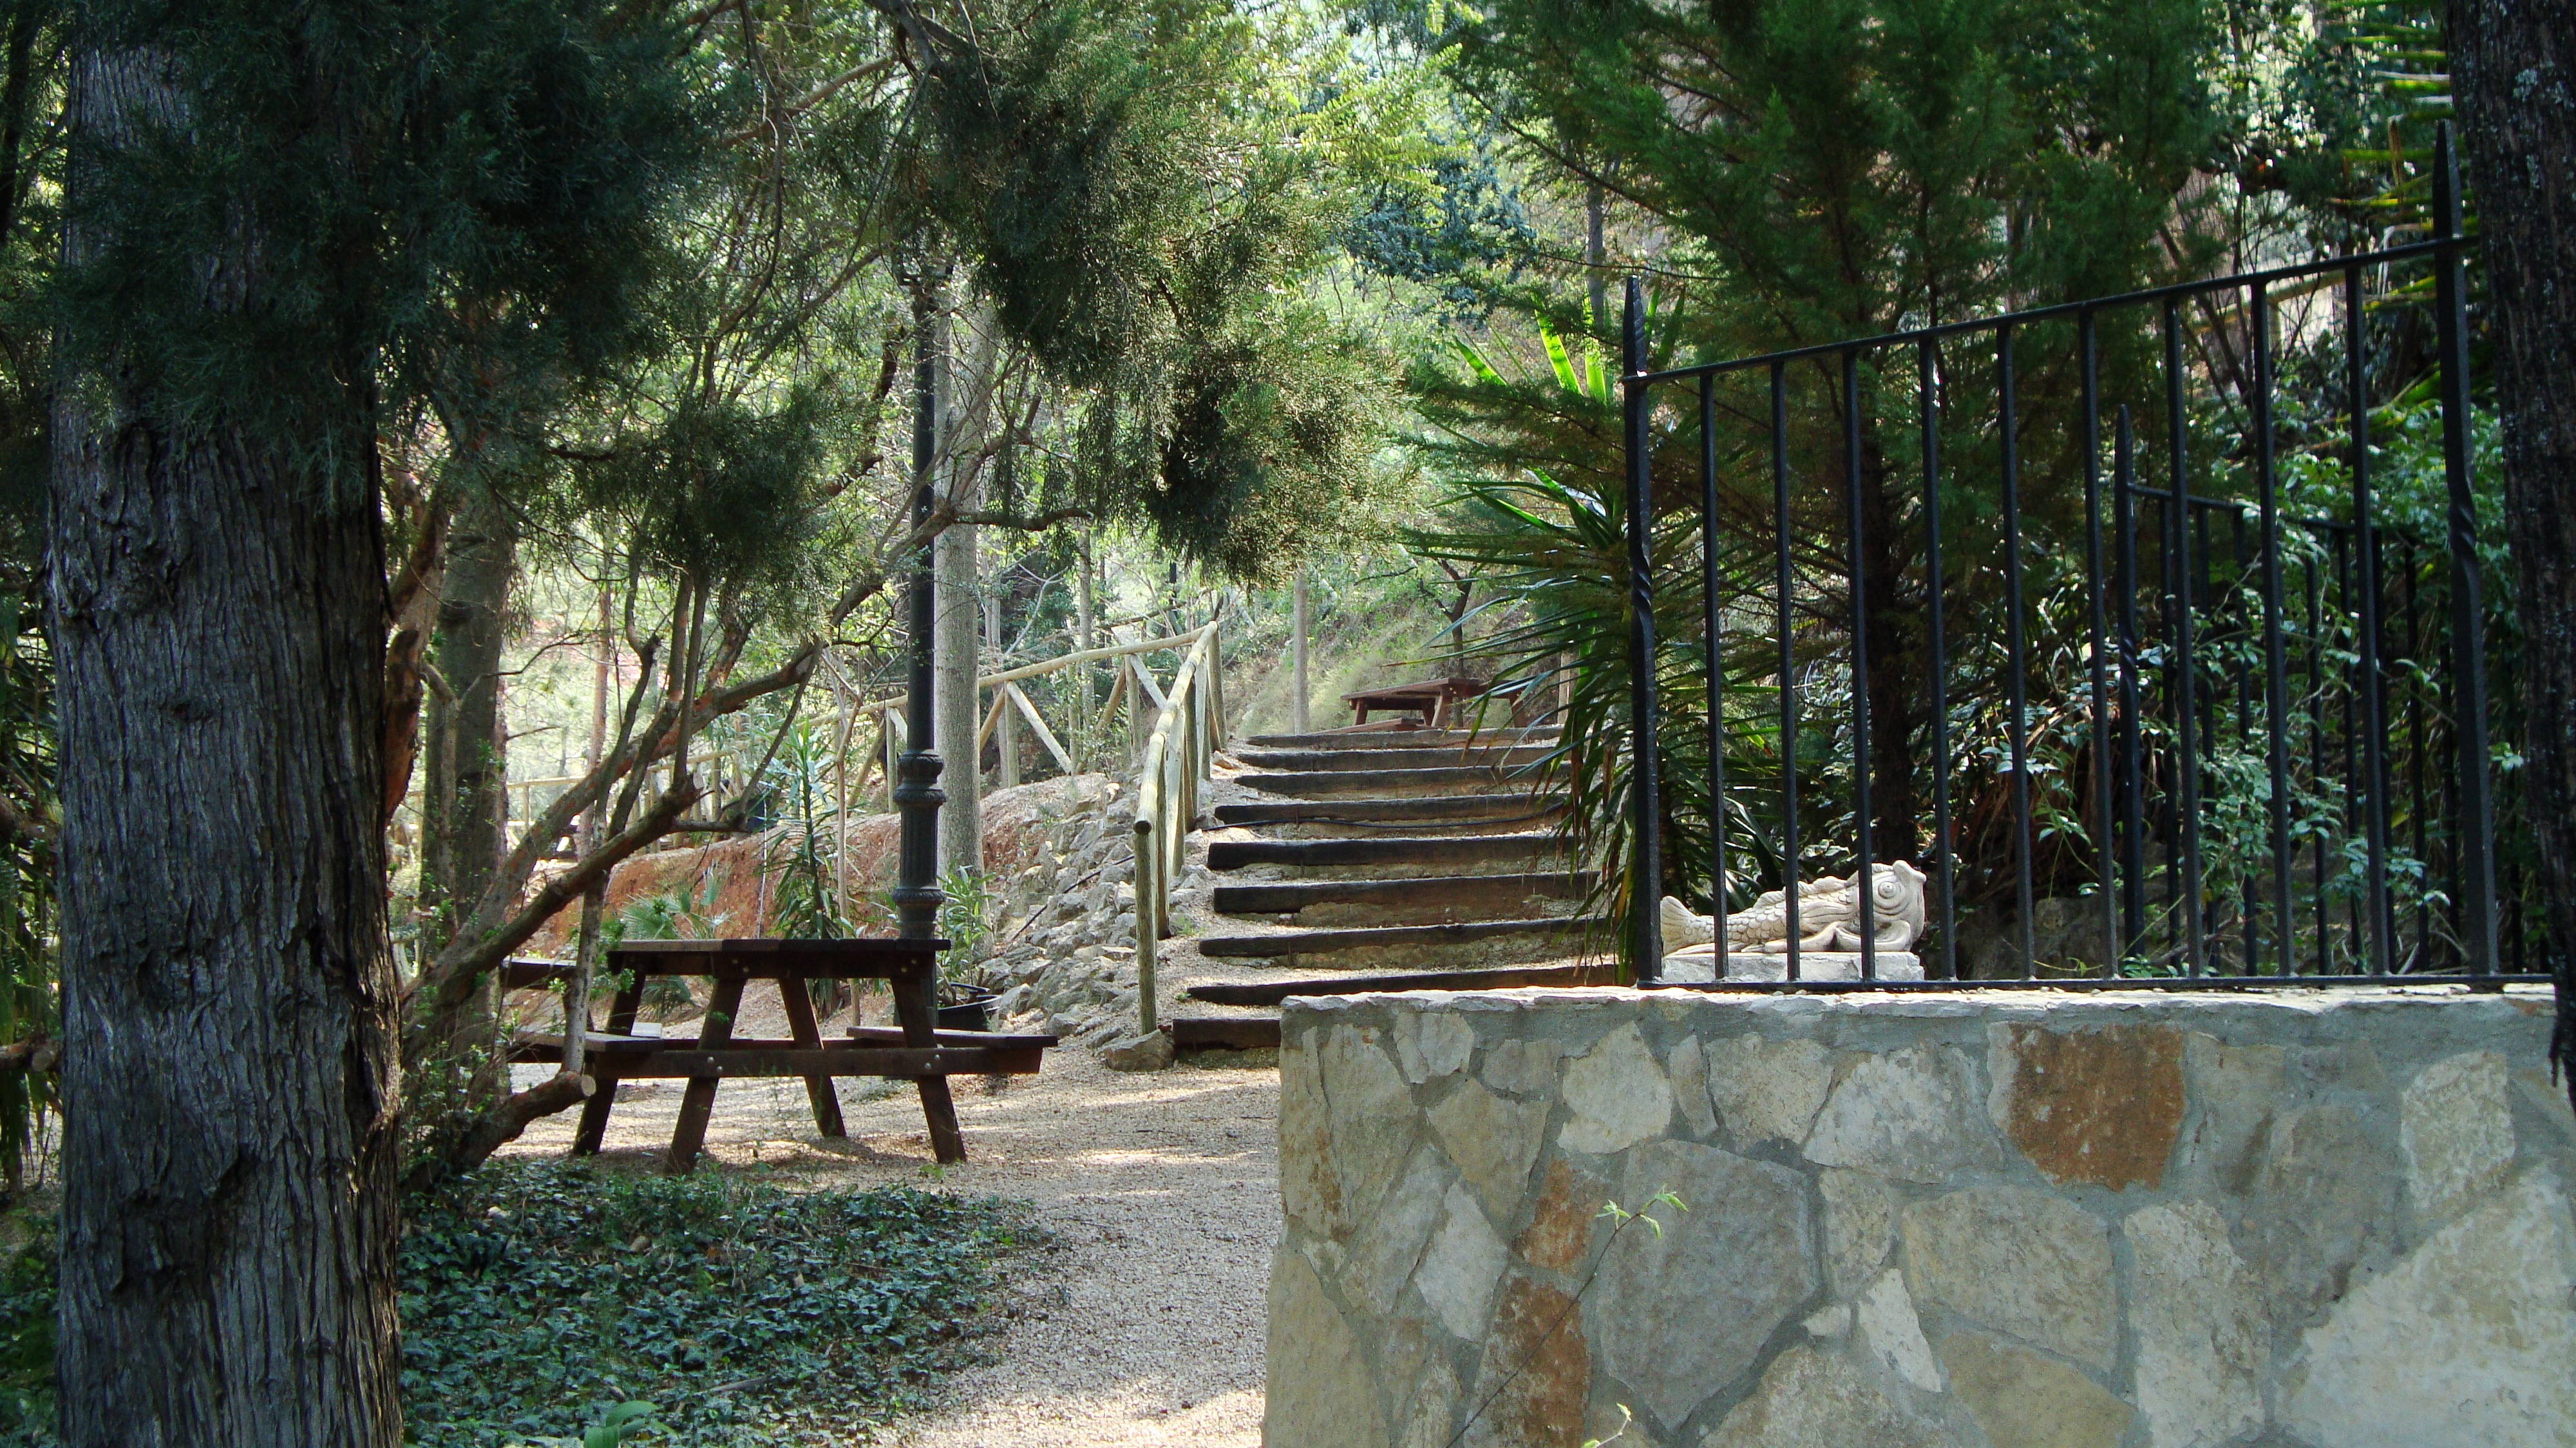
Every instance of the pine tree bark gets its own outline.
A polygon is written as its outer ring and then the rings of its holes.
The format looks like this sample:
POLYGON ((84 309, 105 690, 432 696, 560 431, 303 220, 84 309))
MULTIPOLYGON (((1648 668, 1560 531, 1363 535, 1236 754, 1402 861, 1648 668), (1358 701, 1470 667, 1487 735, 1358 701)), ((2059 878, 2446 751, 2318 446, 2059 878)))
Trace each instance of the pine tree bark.
MULTIPOLYGON (((2576 1066, 2576 736, 2576 521, 2576 4, 2566 0, 2451 0, 2448 19, 2466 168, 2480 223, 2505 471, 2507 532, 2516 563, 2527 727, 2525 781, 2543 878, 2549 938, 2557 942, 2558 1023, 2551 1058, 2562 1067, 2576 1066)), ((2576 1070, 2565 1078, 2576 1099, 2576 1070)))
POLYGON ((445 793, 426 803, 439 815, 438 831, 443 846, 426 881, 435 902, 460 919, 480 901, 506 849, 506 727, 501 700, 508 594, 516 572, 516 533, 505 510, 485 495, 462 506, 452 526, 444 588, 438 607, 434 658, 451 694, 433 712, 432 735, 442 737, 441 755, 450 762, 445 793))
MULTIPOLYGON (((386 938, 381 801, 385 583, 373 475, 364 466, 318 478, 293 470, 289 441, 220 426, 183 432, 118 377, 57 391, 48 598, 59 672, 64 1135, 58 1366, 63 1440, 76 1448, 390 1448, 400 1440, 395 1325, 395 977, 386 938)), ((66 105, 74 135, 112 141, 184 113, 185 100, 165 59, 136 50, 76 55, 66 105)), ((207 306, 259 306, 256 234, 238 234, 208 260, 207 306)), ((98 239, 75 227, 65 249, 76 260, 98 239)))
MULTIPOLYGON (((946 796, 937 821, 941 871, 982 871, 980 701, 976 684, 981 654, 982 613, 978 591, 977 527, 952 524, 932 544, 937 604, 933 643, 936 670, 934 678, 935 748, 947 765, 940 784, 946 796)), ((941 419, 939 472, 943 492, 961 512, 981 507, 979 452, 989 414, 988 398, 995 357, 993 319, 987 306, 979 308, 974 325, 950 328, 943 352, 952 359, 943 367, 937 407, 941 419)))
MULTIPOLYGON (((424 818, 438 847, 424 858, 422 895, 440 947, 470 928, 507 850, 507 726, 502 694, 507 603, 517 563, 515 527, 507 511, 486 493, 464 500, 453 520, 432 653, 448 691, 431 702, 429 738, 443 769, 430 780, 439 792, 423 794, 424 818)), ((506 1073, 491 1046, 499 997, 498 976, 486 976, 466 1003, 433 1022, 436 1049, 409 1062, 416 1072, 409 1105, 415 1117, 440 1132, 455 1124, 441 1118, 487 1106, 506 1093, 506 1073)))

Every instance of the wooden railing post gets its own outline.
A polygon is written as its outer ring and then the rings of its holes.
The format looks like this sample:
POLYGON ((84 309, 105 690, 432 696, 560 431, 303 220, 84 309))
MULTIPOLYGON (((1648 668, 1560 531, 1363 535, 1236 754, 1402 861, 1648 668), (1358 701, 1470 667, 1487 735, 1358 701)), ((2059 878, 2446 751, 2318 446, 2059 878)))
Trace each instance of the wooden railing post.
MULTIPOLYGON (((1214 729, 1221 726, 1221 686, 1217 681, 1217 624, 1203 625, 1187 652, 1141 750, 1134 829, 1139 1028, 1142 1033, 1158 1029, 1159 944, 1170 933, 1170 887, 1185 865, 1187 836, 1196 819, 1201 786, 1214 757, 1214 729)), ((1153 693, 1139 665, 1132 707, 1140 709, 1153 693)))

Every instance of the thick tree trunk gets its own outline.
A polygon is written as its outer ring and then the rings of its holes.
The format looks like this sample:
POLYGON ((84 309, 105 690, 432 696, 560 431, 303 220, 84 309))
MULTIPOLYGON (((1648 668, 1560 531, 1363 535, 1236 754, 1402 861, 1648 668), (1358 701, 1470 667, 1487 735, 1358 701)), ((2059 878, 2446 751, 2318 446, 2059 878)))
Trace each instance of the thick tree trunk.
MULTIPOLYGON (((947 765, 940 782, 946 796, 938 819, 939 862, 943 873, 963 869, 981 872, 979 701, 977 685, 982 617, 978 588, 977 527, 951 525, 932 544, 937 604, 933 641, 936 664, 934 683, 935 748, 947 765)), ((989 308, 980 325, 951 329, 944 352, 956 359, 942 369, 944 384, 939 390, 942 489, 960 511, 980 507, 980 471, 974 460, 989 412, 985 403, 994 356, 989 308)))
MULTIPOLYGON (((502 693, 507 602, 516 567, 516 533, 506 512, 486 494, 462 500, 453 520, 432 653, 448 691, 431 704, 429 738, 444 769, 429 780, 441 789, 423 796, 425 822, 438 847, 424 858, 421 895, 432 919, 431 939, 442 946, 470 925, 507 852, 507 732, 502 693)), ((479 1109, 506 1093, 506 1074, 491 1047, 499 998, 497 977, 487 977, 466 1003, 434 1022, 435 1049, 406 1063, 415 1070, 408 1109, 416 1121, 443 1135, 451 1114, 479 1109)))
MULTIPOLYGON (((49 597, 60 682, 64 1159, 59 1350, 62 1437, 76 1448, 344 1448, 396 1444, 394 975, 384 926, 381 732, 386 597, 373 480, 359 469, 317 480, 290 471, 288 442, 221 429, 183 434, 156 415, 154 400, 101 383, 60 389, 55 417, 49 597)), ((73 132, 109 139, 182 108, 165 62, 135 51, 78 56, 67 103, 73 132)), ((210 305, 257 305, 246 236, 210 268, 210 305)))
POLYGON ((424 885, 438 904, 460 916, 472 910, 492 880, 506 846, 506 724, 501 707, 507 603, 516 568, 516 535, 507 514, 487 496, 461 506, 453 524, 434 647, 435 664, 453 696, 433 710, 433 735, 444 735, 444 755, 451 761, 444 794, 424 803, 439 816, 437 830, 443 846, 424 885))
POLYGON ((2494 335, 2495 390, 2502 428, 2508 533, 2516 563, 2528 734, 2524 778, 2545 887, 2549 938, 2559 942, 2556 1064, 2576 1066, 2576 845, 2576 589, 2576 4, 2565 0, 2452 0, 2448 17, 2468 176, 2479 214, 2494 335))

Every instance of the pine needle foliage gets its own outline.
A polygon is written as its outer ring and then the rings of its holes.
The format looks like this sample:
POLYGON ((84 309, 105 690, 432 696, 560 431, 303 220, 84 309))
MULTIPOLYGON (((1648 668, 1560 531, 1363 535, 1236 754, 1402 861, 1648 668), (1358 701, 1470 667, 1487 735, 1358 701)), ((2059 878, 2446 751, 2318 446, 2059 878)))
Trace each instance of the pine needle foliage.
MULTIPOLYGON (((1649 236, 1647 366, 1722 359, 2128 290, 2206 264, 2211 248, 2194 230, 2196 178, 2220 131, 2221 110, 2201 73, 2217 31, 2201 0, 2035 6, 2016 0, 1740 0, 1708 7, 1501 0, 1421 27, 1534 173, 1602 191, 1618 233, 1649 236)), ((1801 652, 1836 653, 1861 589, 1873 622, 1866 679, 1825 672, 1801 682, 1821 726, 1854 687, 1869 690, 1874 845, 1881 858, 1921 851, 1929 665, 1923 483, 1912 436, 1916 381, 1911 353, 1863 360, 1857 418, 1846 417, 1839 359, 1792 367, 1787 375, 1794 613, 1801 652), (1854 559, 1847 543, 1852 489, 1860 491, 1866 546, 1854 559)), ((1455 521, 1496 530, 1479 544, 1444 526, 1443 554, 1490 568, 1562 636, 1521 638, 1524 672, 1567 652, 1611 671, 1604 700, 1625 697, 1625 656, 1580 636, 1610 615, 1541 607, 1519 556, 1548 569, 1574 566, 1536 546, 1620 495, 1619 408, 1606 374, 1613 319, 1592 315, 1571 277, 1492 270, 1482 280, 1498 311, 1478 356, 1426 356, 1412 373, 1424 461, 1459 488, 1455 521), (1489 508, 1491 489, 1538 478, 1521 509, 1547 529, 1489 508)), ((2000 630, 2000 548, 1994 355, 1985 347, 1950 347, 1940 359, 1941 492, 1954 702, 2002 695, 2005 680, 1972 643, 2000 630)), ((2029 328, 2017 339, 2024 537, 2035 557, 2079 556, 2083 462, 2073 423, 2080 361, 2072 325, 2029 328)), ((1765 632, 1777 579, 1766 377, 1723 383, 1717 395, 1719 610, 1765 632)), ((1696 518, 1699 502, 1697 401, 1682 387, 1659 397, 1650 419, 1656 525, 1696 518)), ((2149 375, 2152 339, 2126 314, 2104 322, 2100 367, 2109 396, 2149 375)), ((1674 770, 1682 866, 1705 870, 1709 802, 1701 763, 1674 770)), ((1692 610, 1666 638, 1696 654, 1696 539, 1667 563, 1692 610)), ((1806 845, 1832 844, 1806 871, 1847 867, 1851 822, 1813 818, 1806 845)), ((1771 869, 1757 823, 1731 808, 1737 869, 1771 869)), ((1571 744, 1585 768, 1620 768, 1614 732, 1571 744)), ((1778 747, 1751 741, 1736 780, 1779 774, 1778 747)), ((1590 832, 1615 840, 1617 789, 1604 777, 1590 832)), ((1669 885, 1699 895, 1712 883, 1677 870, 1669 885)), ((1748 693, 1777 669, 1749 660, 1748 693)))
POLYGON ((1307 542, 1344 533, 1379 472, 1374 455, 1384 427, 1384 356, 1307 294, 1334 249, 1341 181, 1330 174, 1332 108, 1274 94, 1290 65, 1248 8, 1213 0, 1159 0, 1146 6, 1031 2, 977 10, 973 35, 925 71, 922 99, 938 143, 923 172, 932 207, 977 261, 976 282, 994 299, 998 321, 1069 394, 1071 466, 1047 474, 1066 498, 1147 525, 1161 541, 1234 578, 1271 577, 1307 542))
POLYGON ((68 376, 116 371, 182 433, 230 427, 294 442, 293 460, 308 479, 351 490, 369 478, 377 427, 407 403, 436 400, 458 436, 512 431, 569 384, 607 368, 648 340, 643 294, 665 254, 663 220, 706 156, 715 112, 688 64, 688 35, 666 11, 596 0, 304 0, 128 0, 85 8, 78 48, 102 56, 148 47, 186 81, 186 106, 125 103, 123 128, 80 127, 78 209, 56 299, 68 376))

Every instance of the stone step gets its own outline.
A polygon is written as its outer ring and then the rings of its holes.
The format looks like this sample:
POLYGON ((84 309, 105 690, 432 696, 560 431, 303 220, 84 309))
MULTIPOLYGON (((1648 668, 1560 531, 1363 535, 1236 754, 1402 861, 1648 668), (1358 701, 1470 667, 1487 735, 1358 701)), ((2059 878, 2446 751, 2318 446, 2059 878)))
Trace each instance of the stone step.
POLYGON ((1558 738, 1556 729, 1431 730, 1396 730, 1361 733, 1329 732, 1287 733, 1247 737, 1237 742, 1240 747, 1259 749, 1327 749, 1357 751, 1372 750, 1450 748, 1507 744, 1552 743, 1558 738))
POLYGON ((1247 1050, 1279 1047, 1281 1043, 1280 1019, 1275 1016, 1215 1016, 1175 1017, 1165 1025, 1176 1051, 1187 1052, 1220 1049, 1247 1050))
POLYGON ((1552 743, 1510 747, 1454 747, 1399 750, 1285 749, 1246 748, 1232 751, 1238 761, 1256 768, 1286 772, 1360 771, 1375 772, 1412 769, 1432 769, 1468 765, 1515 770, 1540 763, 1556 748, 1552 743))
POLYGON ((1237 1006, 1270 1006, 1295 996, 1322 996, 1417 990, 1491 990, 1527 987, 1598 985, 1614 983, 1615 963, 1604 961, 1595 963, 1520 966, 1486 969, 1335 976, 1286 981, 1208 983, 1188 988, 1187 997, 1210 1004, 1237 1006))
POLYGON ((1304 929, 1203 937, 1200 951, 1209 957, 1295 959, 1318 955, 1412 955, 1493 942, 1509 942, 1561 956, 1577 946, 1588 931, 1607 937, 1609 918, 1594 916, 1558 916, 1529 918, 1336 929, 1304 929))
POLYGON ((1234 826, 1369 824, 1434 820, 1455 826, 1486 824, 1527 824, 1562 813, 1563 803, 1549 798, 1484 795, 1425 795, 1390 799, 1338 799, 1326 801, 1289 801, 1218 805, 1213 813, 1220 824, 1234 826))
POLYGON ((1445 920, 1467 911, 1483 914, 1526 910, 1525 902, 1533 898, 1580 899, 1592 885, 1593 877, 1587 871, 1508 874, 1429 876, 1403 879, 1302 881, 1217 886, 1212 893, 1212 909, 1221 916, 1293 915, 1310 910, 1348 909, 1393 912, 1428 911, 1445 920))
POLYGON ((1246 773, 1235 777, 1235 782, 1262 792, 1304 798, 1352 796, 1375 798, 1392 798, 1469 789, 1490 793, 1534 796, 1540 783, 1533 777, 1515 777, 1496 767, 1448 765, 1387 769, 1345 769, 1246 773))
POLYGON ((1495 835, 1421 836, 1294 840, 1216 841, 1209 845, 1208 865, 1211 870, 1226 871, 1261 865, 1300 867, 1416 866, 1426 865, 1518 862, 1534 863, 1563 856, 1564 842, 1551 833, 1495 835))

